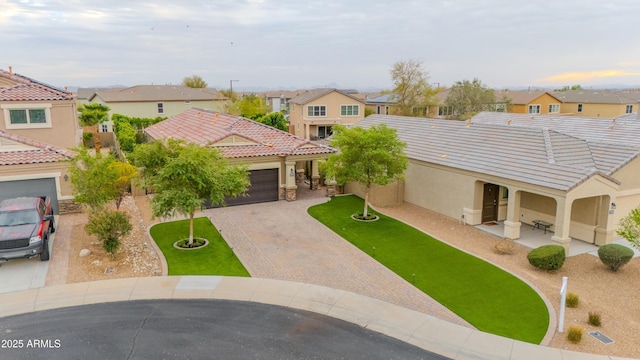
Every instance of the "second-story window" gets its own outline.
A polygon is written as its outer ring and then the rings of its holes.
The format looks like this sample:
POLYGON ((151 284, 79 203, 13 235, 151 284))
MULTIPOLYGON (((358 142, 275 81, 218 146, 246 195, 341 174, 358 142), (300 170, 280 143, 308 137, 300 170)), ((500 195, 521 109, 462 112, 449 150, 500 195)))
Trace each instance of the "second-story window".
POLYGON ((309 117, 313 117, 326 116, 326 106, 322 105, 323 106, 314 105, 316 106, 308 106, 308 115, 309 117))
POLYGON ((108 126, 107 124, 102 124, 101 126, 103 134, 104 133, 108 132, 108 126))
POLYGON ((158 114, 164 114, 164 104, 160 102, 158 103, 157 104, 157 108, 158 114))
POLYGON ((4 114, 5 125, 7 129, 19 129, 42 128, 51 128, 51 123, 50 104, 8 104, 0 106, 1 110, 4 114))
POLYGON ((357 105, 341 105, 341 116, 358 116, 359 114, 359 106, 357 105))
POLYGON ((583 109, 583 104, 579 103, 577 106, 577 111, 578 113, 582 113, 583 109))
POLYGON ((627 105, 626 106, 626 112, 624 113, 628 114, 631 114, 633 111, 633 105, 631 104, 627 105))
POLYGON ((551 113, 559 113, 560 109, 560 105, 558 104, 549 104, 548 108, 548 112, 551 113))
POLYGON ((541 106, 539 105, 529 105, 528 112, 530 114, 540 114, 540 110, 541 106))

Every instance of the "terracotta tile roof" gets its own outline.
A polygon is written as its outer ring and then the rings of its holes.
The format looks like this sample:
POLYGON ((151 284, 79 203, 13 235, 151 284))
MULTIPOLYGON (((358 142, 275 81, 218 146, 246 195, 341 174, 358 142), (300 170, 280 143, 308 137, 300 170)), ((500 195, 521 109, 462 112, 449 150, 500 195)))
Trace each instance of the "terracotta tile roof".
POLYGON ((205 146, 212 145, 222 150, 224 156, 230 158, 242 158, 280 155, 284 156, 295 155, 331 154, 337 151, 333 148, 306 140, 294 135, 242 117, 219 113, 207 110, 193 108, 149 127, 145 130, 148 135, 155 139, 165 139, 170 138, 179 139, 205 146))
MULTIPOLYGON (((191 88, 180 85, 138 85, 133 87, 123 88, 100 89, 95 91, 95 96, 98 96, 106 102, 125 102, 148 101, 187 101, 210 100, 223 100, 228 99, 215 89, 211 88, 191 88)), ((94 96, 89 96, 90 101, 94 96)))
POLYGON ((13 134, 6 133, 0 130, 0 166, 27 164, 49 163, 63 161, 68 161, 74 157, 75 153, 69 150, 52 146, 30 139, 13 134))
POLYGON ((49 101, 56 100, 73 100, 73 94, 46 84, 37 81, 24 76, 2 70, 0 70, 0 77, 1 81, 0 90, 0 101, 38 101, 45 100, 49 101))

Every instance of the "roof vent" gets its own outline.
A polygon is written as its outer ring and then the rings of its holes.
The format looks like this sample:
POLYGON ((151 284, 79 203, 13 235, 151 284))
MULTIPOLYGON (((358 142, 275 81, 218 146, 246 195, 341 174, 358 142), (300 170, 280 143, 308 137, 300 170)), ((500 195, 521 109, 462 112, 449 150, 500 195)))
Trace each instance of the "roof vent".
POLYGON ((511 117, 509 120, 508 118, 507 125, 508 126, 510 126, 512 122, 512 121, 511 117))

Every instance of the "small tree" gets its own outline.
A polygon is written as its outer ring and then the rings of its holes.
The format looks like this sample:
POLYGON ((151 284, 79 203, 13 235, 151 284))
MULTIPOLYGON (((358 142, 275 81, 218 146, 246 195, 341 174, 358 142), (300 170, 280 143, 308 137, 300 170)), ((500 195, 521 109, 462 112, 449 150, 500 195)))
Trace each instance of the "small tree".
POLYGON ((634 247, 640 250, 640 206, 630 211, 628 215, 620 220, 619 227, 616 231, 617 234, 622 237, 629 241, 634 247))
POLYGON ((130 216, 125 212, 114 210, 107 210, 105 211, 91 214, 88 222, 85 226, 85 230, 88 234, 96 236, 102 243, 103 248, 111 255, 112 259, 115 258, 118 249, 120 245, 120 239, 132 230, 132 226, 130 222, 130 216))
POLYGON ((418 111, 436 103, 435 97, 436 91, 432 89, 428 82, 428 73, 422 69, 423 62, 420 60, 408 60, 395 62, 390 71, 394 87, 392 91, 393 98, 396 102, 395 111, 395 115, 414 116, 418 115, 425 116, 427 113, 418 111))
POLYGON ((99 156, 100 152, 101 144, 99 136, 99 130, 98 125, 108 120, 108 115, 109 107, 98 103, 92 103, 90 104, 84 104, 78 107, 79 116, 79 120, 82 126, 93 126, 94 135, 93 136, 94 147, 96 152, 96 156, 99 156))
POLYGON ((110 200, 115 200, 118 207, 133 177, 137 175, 137 169, 130 164, 120 162, 111 155, 104 157, 95 157, 88 153, 87 149, 78 149, 78 154, 72 161, 69 168, 73 190, 73 194, 76 202, 89 206, 93 212, 101 211, 110 200))
POLYGON ((275 128, 284 131, 288 131, 287 121, 284 116, 281 112, 273 112, 263 116, 256 120, 261 123, 275 128))
POLYGON ((456 82, 450 89, 449 94, 445 101, 445 106, 450 107, 452 111, 451 119, 465 120, 471 117, 480 111, 489 110, 496 104, 496 98, 494 90, 490 89, 477 78, 472 81, 465 80, 456 82))
POLYGON ((266 114, 269 110, 269 108, 266 104, 264 99, 254 94, 246 95, 239 100, 231 104, 229 108, 229 113, 233 115, 237 115, 254 120, 258 119, 266 114))
POLYGON ((401 179, 407 166, 408 162, 404 149, 406 144, 398 139, 396 130, 388 127, 384 123, 367 129, 360 127, 347 128, 342 125, 335 125, 331 145, 340 151, 336 154, 331 155, 327 161, 321 165, 327 177, 334 177, 340 185, 350 182, 358 182, 366 187, 363 216, 368 217, 368 202, 369 192, 372 185, 385 185, 401 179))
POLYGON ((154 190, 154 196, 152 200, 152 210, 154 216, 162 217, 173 216, 177 213, 187 216, 190 222, 189 239, 189 245, 193 245, 193 220, 195 211, 201 208, 206 200, 210 201, 212 205, 224 205, 224 197, 235 197, 245 193, 250 183, 246 166, 230 165, 217 149, 169 139, 166 145, 158 141, 152 144, 143 144, 137 147, 133 154, 139 166, 149 166, 146 170, 147 180, 154 190))
POLYGON ((185 77, 182 82, 182 85, 192 88, 205 88, 207 87, 207 83, 199 76, 195 75, 189 77, 185 77))

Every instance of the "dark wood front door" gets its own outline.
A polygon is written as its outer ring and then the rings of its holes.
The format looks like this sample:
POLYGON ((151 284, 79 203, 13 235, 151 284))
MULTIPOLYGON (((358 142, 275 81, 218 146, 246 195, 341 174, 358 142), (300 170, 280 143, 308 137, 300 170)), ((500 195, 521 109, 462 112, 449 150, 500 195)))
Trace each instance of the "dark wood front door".
POLYGON ((498 216, 498 209, 499 191, 500 187, 497 185, 488 183, 484 185, 483 203, 482 218, 482 222, 496 221, 498 216))

